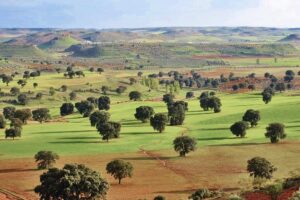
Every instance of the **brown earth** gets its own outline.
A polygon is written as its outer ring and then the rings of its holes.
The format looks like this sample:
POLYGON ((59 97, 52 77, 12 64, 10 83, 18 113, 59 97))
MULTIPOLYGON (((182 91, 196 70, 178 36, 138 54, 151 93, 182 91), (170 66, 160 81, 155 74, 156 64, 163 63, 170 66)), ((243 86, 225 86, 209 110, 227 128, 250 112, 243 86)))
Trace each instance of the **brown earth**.
MULTIPOLYGON (((201 147, 195 152, 190 154, 185 158, 181 158, 174 152, 170 150, 154 151, 148 151, 142 148, 139 152, 133 153, 114 154, 106 155, 75 156, 61 157, 56 166, 61 167, 66 163, 82 163, 100 172, 108 180, 111 185, 108 196, 108 200, 125 200, 150 199, 159 194, 166 196, 169 199, 186 199, 194 191, 200 188, 219 189, 229 193, 239 193, 241 189, 251 189, 251 181, 246 170, 246 164, 248 160, 255 156, 263 156, 272 162, 279 169, 274 175, 274 179, 288 177, 290 172, 296 170, 299 166, 300 162, 299 158, 300 148, 299 142, 293 143, 282 143, 274 145, 270 144, 246 144, 227 146, 219 146, 201 147), (134 167, 134 174, 132 179, 127 178, 123 180, 121 186, 109 175, 105 173, 105 169, 106 163, 119 157, 132 163, 134 167)), ((39 175, 44 172, 36 170, 36 166, 33 158, 25 158, 23 159, 16 159, 0 160, 0 188, 8 190, 25 197, 30 200, 35 200, 37 197, 32 190, 39 182, 39 175)))

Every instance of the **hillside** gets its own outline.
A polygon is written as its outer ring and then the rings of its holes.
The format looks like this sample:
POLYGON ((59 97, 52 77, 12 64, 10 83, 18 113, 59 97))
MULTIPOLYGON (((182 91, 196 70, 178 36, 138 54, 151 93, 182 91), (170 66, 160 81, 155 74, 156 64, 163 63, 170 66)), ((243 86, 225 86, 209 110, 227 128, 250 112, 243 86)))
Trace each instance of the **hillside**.
POLYGON ((9 45, 2 44, 1 46, 0 44, 0 56, 3 57, 32 57, 30 58, 39 57, 46 57, 47 55, 44 51, 38 48, 37 46, 31 45, 9 45))
POLYGON ((73 53, 72 54, 72 56, 79 57, 93 58, 98 57, 100 56, 102 52, 101 48, 97 45, 90 45, 86 46, 84 45, 79 44, 75 45, 72 45, 64 51, 69 52, 73 53))
POLYGON ((39 44, 39 48, 44 49, 65 49, 71 46, 71 45, 78 44, 81 42, 79 41, 74 38, 70 36, 63 36, 61 37, 56 37, 40 45, 39 44))
POLYGON ((280 42, 300 42, 300 35, 296 34, 291 34, 286 37, 280 40, 280 42))

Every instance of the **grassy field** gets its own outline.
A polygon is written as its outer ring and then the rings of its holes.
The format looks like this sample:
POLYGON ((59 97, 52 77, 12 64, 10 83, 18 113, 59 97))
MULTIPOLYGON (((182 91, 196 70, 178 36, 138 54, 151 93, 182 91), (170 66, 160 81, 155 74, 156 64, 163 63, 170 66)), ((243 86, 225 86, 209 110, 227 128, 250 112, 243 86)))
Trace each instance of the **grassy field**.
MULTIPOLYGON (((184 124, 180 126, 167 126, 165 132, 160 134, 153 129, 148 122, 144 124, 134 118, 135 109, 139 106, 152 106, 156 113, 167 113, 167 108, 161 98, 165 92, 164 86, 149 92, 149 88, 138 83, 130 86, 128 78, 133 77, 137 78, 137 70, 105 70, 103 74, 94 73, 84 70, 86 77, 69 79, 64 78, 62 73, 44 73, 39 77, 27 79, 27 84, 21 91, 43 92, 44 96, 42 100, 31 99, 28 105, 15 107, 20 108, 49 108, 52 116, 52 121, 41 124, 30 120, 27 125, 23 126, 22 137, 14 140, 4 138, 4 130, 0 129, 0 188, 4 188, 22 195, 31 200, 38 199, 32 189, 38 184, 40 174, 44 172, 36 170, 36 166, 33 157, 36 152, 42 150, 51 150, 58 153, 61 157, 56 166, 61 167, 66 163, 82 163, 102 173, 112 186, 107 197, 115 200, 150 199, 161 193, 169 199, 185 199, 194 191, 199 188, 204 187, 238 193, 242 190, 251 188, 251 180, 246 170, 246 161, 255 156, 264 156, 278 168, 274 179, 288 177, 290 172, 298 169, 300 162, 298 155, 300 151, 299 145, 300 131, 300 93, 298 89, 276 94, 267 106, 262 100, 261 91, 255 91, 246 93, 228 94, 216 90, 216 94, 222 101, 222 113, 205 112, 201 109, 197 98, 203 90, 193 89, 182 89, 176 96, 176 100, 184 100, 189 103, 189 107, 184 124), (63 102, 68 101, 70 92, 76 90, 100 89, 104 84, 110 87, 108 95, 111 99, 111 120, 121 122, 122 126, 120 138, 110 140, 108 143, 102 140, 95 128, 90 126, 89 120, 77 113, 64 117, 60 117, 59 108, 63 102), (123 185, 118 185, 112 177, 104 173, 106 163, 117 157, 131 162, 135 169, 133 178, 125 180, 123 185), (245 138, 237 138, 231 134, 229 127, 235 122, 241 120, 244 113, 248 109, 255 109, 261 112, 261 120, 257 127, 249 129, 245 138), (172 142, 176 136, 189 135, 197 140, 198 146, 197 150, 191 153, 185 158, 180 158, 173 149, 172 142), (285 123, 287 138, 278 144, 272 144, 264 135, 266 126, 273 122, 285 123), (140 90, 144 96, 142 101, 133 102, 128 100, 128 93, 134 90, 140 90), (56 91, 54 96, 49 96, 49 87, 59 89, 63 84, 68 86, 67 92, 56 91), (120 85, 127 86, 125 94, 117 95, 113 90, 120 85), (196 97, 188 100, 184 98, 187 91, 194 91, 196 97), (32 86, 35 82, 39 84, 35 90, 32 86)), ((221 68, 215 67, 198 72, 206 77, 219 77, 222 72, 227 76, 232 70, 236 75, 243 76, 255 72, 260 78, 267 70, 280 78, 287 69, 298 69, 294 67, 252 67, 221 68)), ((77 97, 74 103, 92 96, 97 97, 104 95, 99 92, 77 92, 77 97)), ((7 86, 1 83, 1 92, 8 92, 13 85, 18 87, 17 82, 22 76, 18 76, 7 86)), ((157 73, 157 70, 143 70, 145 76, 152 73, 157 73)), ((10 104, 0 103, 0 111, 4 107, 10 104)), ((181 68, 180 72, 187 73, 191 70, 181 68)), ((11 99, 16 97, 9 96, 1 98, 11 99)), ((172 69, 160 69, 166 72, 172 69)))
MULTIPOLYGON (((95 128, 90 126, 88 118, 84 118, 78 114, 74 114, 54 122, 41 124, 30 121, 28 125, 24 126, 22 138, 14 141, 2 139, 0 141, 2 148, 0 159, 16 157, 31 157, 38 151, 42 149, 52 150, 61 155, 85 155, 103 153, 135 152, 143 148, 148 150, 171 149, 173 139, 177 136, 183 134, 187 134, 198 139, 199 146, 220 145, 235 145, 249 143, 264 143, 269 142, 264 136, 265 128, 269 123, 276 122, 281 122, 285 124, 288 136, 287 140, 293 140, 300 137, 299 124, 297 120, 300 116, 298 111, 300 108, 299 92, 288 92, 276 95, 270 104, 266 105, 262 101, 260 93, 256 92, 245 94, 228 94, 220 93, 216 94, 221 98, 223 104, 221 113, 216 114, 210 111, 205 112, 200 108, 198 99, 189 100, 189 110, 187 113, 185 122, 183 126, 168 126, 163 134, 156 133, 148 123, 146 124, 141 123, 134 118, 135 108, 142 105, 147 105, 153 107, 156 113, 162 112, 166 114, 167 110, 165 103, 156 99, 161 97, 164 92, 162 88, 158 91, 148 92, 146 87, 137 84, 136 86, 130 86, 126 94, 118 95, 111 93, 112 104, 110 112, 111 116, 111 120, 121 122, 122 124, 121 138, 112 140, 108 143, 102 141, 98 133, 95 128), (262 117, 258 127, 248 130, 247 138, 242 139, 236 138, 231 134, 229 128, 231 124, 241 119, 244 112, 248 109, 255 109, 260 110, 262 117), (127 102, 128 98, 127 93, 135 89, 142 90, 144 95, 144 101, 132 102, 127 102)), ((54 119, 59 118, 59 109, 63 96, 68 96, 69 92, 76 88, 84 88, 88 79, 91 85, 99 87, 107 83, 111 74, 109 71, 107 75, 91 74, 87 74, 86 78, 79 79, 79 78, 72 79, 58 78, 63 75, 56 74, 46 75, 30 80, 23 90, 26 91, 32 89, 32 83, 36 81, 39 85, 35 92, 42 91, 46 91, 51 86, 58 89, 62 83, 68 85, 69 89, 66 94, 59 92, 53 97, 44 97, 44 100, 32 102, 29 106, 33 108, 42 107, 50 108, 51 114, 54 119), (61 80, 62 82, 52 82, 55 80, 61 80)), ((88 94, 78 94, 78 100, 86 98, 88 94)), ((184 99, 184 91, 177 95, 178 100, 184 99)), ((108 85, 112 88, 116 87, 118 82, 112 82, 108 85)), ((125 77, 129 75, 121 73, 115 76, 125 77)), ((197 91, 194 96, 199 96, 202 91, 197 91)), ((2 138, 4 138, 4 130, 1 131, 2 138)), ((90 94, 96 97, 101 95, 97 94, 90 94)), ((12 83, 9 88, 16 84, 12 83)))

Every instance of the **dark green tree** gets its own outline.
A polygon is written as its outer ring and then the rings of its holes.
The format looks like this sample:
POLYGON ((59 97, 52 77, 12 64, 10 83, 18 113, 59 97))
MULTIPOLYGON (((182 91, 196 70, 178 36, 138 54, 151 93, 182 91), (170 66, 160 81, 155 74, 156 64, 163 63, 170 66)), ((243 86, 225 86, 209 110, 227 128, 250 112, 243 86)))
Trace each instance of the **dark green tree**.
POLYGON ((53 167, 53 165, 59 158, 59 156, 55 153, 51 151, 39 151, 34 157, 37 164, 38 169, 47 169, 51 167, 53 167))
POLYGON ((29 99, 26 94, 19 94, 17 98, 20 105, 26 105, 28 103, 29 99))
POLYGON ((132 100, 136 101, 141 100, 141 98, 142 94, 140 92, 136 91, 133 91, 129 93, 129 99, 132 100))
POLYGON ((106 169, 107 173, 112 175, 114 178, 118 180, 119 184, 121 184, 121 180, 127 177, 132 177, 133 173, 133 169, 134 169, 131 163, 123 160, 117 159, 112 161, 107 164, 106 169))
POLYGON ((5 138, 12 138, 14 139, 16 137, 21 137, 21 129, 17 128, 8 128, 10 129, 6 129, 5 132, 5 138))
POLYGON ((46 121, 50 119, 51 119, 50 112, 49 114, 49 109, 45 108, 40 108, 32 111, 32 116, 34 120, 39 122, 41 123, 46 121))
POLYGON ((98 124, 103 124, 109 121, 110 117, 110 114, 108 112, 102 111, 95 111, 90 115, 89 119, 91 124, 91 126, 96 126, 98 124))
POLYGON ((144 123, 146 123, 154 114, 154 109, 152 107, 146 106, 141 106, 137 108, 136 107, 136 112, 134 116, 135 116, 136 119, 142 121, 144 123))
POLYGON ((271 143, 278 143, 280 139, 282 139, 286 138, 287 135, 286 134, 284 128, 285 130, 285 126, 283 124, 279 123, 271 123, 267 128, 266 126, 266 131, 265 136, 268 138, 270 138, 271 143))
POLYGON ((101 110, 109 110, 110 108, 110 98, 107 96, 101 96, 98 100, 98 109, 101 110))
POLYGON ((60 108, 60 112, 61 116, 65 116, 68 115, 73 114, 74 110, 74 105, 71 103, 63 103, 61 107, 60 108))
POLYGON ((40 176, 40 185, 36 186, 34 190, 40 197, 40 200, 48 200, 52 199, 59 200, 57 199, 70 200, 85 200, 106 199, 106 195, 109 188, 109 185, 107 181, 101 177, 99 173, 89 168, 84 165, 72 164, 67 164, 61 169, 55 168, 51 168, 40 176))
POLYGON ((240 122, 235 122, 230 128, 230 129, 232 133, 233 134, 238 137, 243 137, 241 138, 245 137, 246 133, 246 131, 249 127, 247 122, 243 121, 238 121, 240 122))
POLYGON ((261 118, 260 116, 260 112, 257 110, 250 109, 246 111, 242 119, 244 119, 242 120, 248 122, 252 125, 250 126, 253 127, 257 126, 258 122, 258 120, 259 122, 261 118))
POLYGON ((105 123, 98 123, 97 125, 97 129, 99 133, 102 137, 102 140, 106 140, 108 143, 109 139, 119 137, 120 132, 121 128, 121 125, 119 123, 115 122, 107 122, 105 123))
POLYGON ((27 124, 27 120, 29 120, 32 116, 31 110, 29 109, 19 109, 21 110, 16 110, 14 114, 14 118, 16 118, 20 119, 23 123, 23 124, 27 124))
POLYGON ((4 107, 3 110, 3 114, 6 119, 10 119, 14 117, 14 114, 16 110, 16 108, 11 106, 7 106, 9 107, 4 107))
POLYGON ((6 127, 6 122, 2 114, 0 114, 0 129, 2 129, 6 127))
POLYGON ((197 143, 195 139, 188 136, 182 136, 178 137, 173 141, 174 149, 177 152, 179 152, 179 154, 181 157, 185 157, 187 153, 191 152, 196 150, 196 147, 197 143))
POLYGON ((94 104, 89 101, 85 100, 86 101, 83 101, 75 103, 75 106, 79 113, 83 115, 83 117, 87 117, 91 114, 94 109, 94 104))
POLYGON ((168 119, 166 115, 161 113, 157 113, 159 114, 156 114, 150 118, 150 123, 154 130, 158 130, 161 134, 165 129, 165 127, 168 121, 168 119))
POLYGON ((247 170, 250 174, 250 176, 252 176, 255 178, 260 178, 271 179, 272 177, 273 172, 274 172, 277 170, 269 161, 264 158, 260 157, 255 157, 249 160, 248 161, 247 170))

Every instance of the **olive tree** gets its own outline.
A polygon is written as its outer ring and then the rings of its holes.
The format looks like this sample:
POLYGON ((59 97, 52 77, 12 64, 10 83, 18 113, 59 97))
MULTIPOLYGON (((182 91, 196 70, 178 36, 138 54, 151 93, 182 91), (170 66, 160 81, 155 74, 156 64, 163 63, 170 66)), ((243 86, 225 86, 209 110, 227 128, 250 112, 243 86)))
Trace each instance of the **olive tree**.
POLYGON ((138 91, 133 91, 129 93, 129 99, 135 101, 141 100, 141 98, 142 94, 138 91))
POLYGON ((165 130, 165 127, 168 121, 168 119, 166 115, 161 113, 157 113, 159 114, 156 114, 150 118, 150 123, 154 130, 160 131, 158 132, 161 133, 165 130))
POLYGON ((175 138, 175 140, 173 142, 175 152, 179 152, 179 154, 181 157, 185 157, 187 153, 191 152, 196 150, 196 147, 197 143, 195 139, 188 136, 182 136, 175 138))
POLYGON ((152 107, 148 106, 141 106, 137 108, 136 109, 136 113, 134 115, 136 119, 142 121, 144 123, 145 123, 154 115, 154 111, 152 107))
POLYGON ((266 131, 265 136, 268 138, 270 138, 271 143, 278 143, 280 139, 282 139, 286 138, 285 127, 283 124, 279 123, 271 123, 267 128, 266 126, 266 131))
POLYGON ((53 166, 53 165, 59 157, 57 154, 51 151, 39 151, 34 157, 37 164, 38 169, 47 169, 53 166))
POLYGON ((248 123, 244 121, 237 121, 239 122, 235 122, 230 128, 230 129, 232 133, 233 134, 238 137, 242 137, 241 138, 245 137, 246 133, 246 131, 249 127, 248 123))
POLYGON ((110 117, 110 114, 108 112, 102 111, 94 111, 90 116, 89 118, 91 126, 96 126, 98 124, 103 124, 109 121, 110 117))
POLYGON ((257 126, 257 122, 261 119, 260 114, 260 112, 256 110, 250 109, 246 111, 242 119, 244 120, 242 121, 246 121, 250 123, 251 125, 251 127, 253 127, 257 126))
POLYGON ((106 96, 101 96, 98 100, 98 109, 101 110, 109 110, 110 108, 110 98, 106 96))
POLYGON ((107 173, 112 175, 114 178, 118 180, 119 184, 121 184, 121 180, 124 178, 128 177, 132 177, 133 173, 133 167, 131 163, 129 162, 124 161, 124 160, 117 159, 112 161, 107 164, 106 169, 107 173))
POLYGON ((272 177, 273 172, 274 172, 277 170, 269 161, 264 158, 260 157, 255 157, 249 160, 248 159, 247 171, 251 174, 249 175, 255 177, 253 178, 258 178, 271 179, 272 177))
POLYGON ((61 116, 64 116, 72 114, 74 111, 74 105, 71 103, 63 103, 61 107, 60 108, 60 112, 61 116))
POLYGON ((40 197, 41 200, 57 199, 72 200, 84 200, 105 199, 109 186, 107 181, 101 177, 99 173, 81 164, 67 164, 61 169, 55 168, 51 168, 40 176, 40 185, 36 186, 34 190, 40 197))
POLYGON ((50 112, 49 114, 49 109, 45 108, 40 108, 32 111, 32 116, 34 120, 39 122, 41 123, 46 121, 50 119, 51 119, 50 112))

